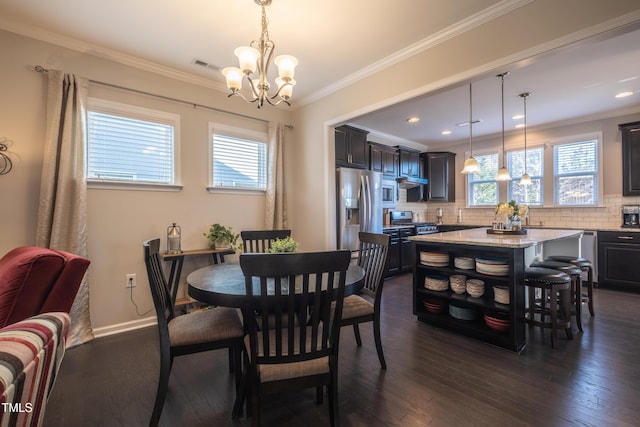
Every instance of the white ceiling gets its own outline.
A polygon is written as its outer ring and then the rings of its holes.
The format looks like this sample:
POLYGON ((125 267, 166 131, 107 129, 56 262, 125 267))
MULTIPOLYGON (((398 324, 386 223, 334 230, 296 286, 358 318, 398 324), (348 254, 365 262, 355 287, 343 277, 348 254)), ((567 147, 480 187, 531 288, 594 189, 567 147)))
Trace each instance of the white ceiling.
MULTIPOLYGON (((196 82, 214 88, 225 89, 219 68, 236 64, 235 47, 247 44, 260 35, 260 8, 251 0, 190 0, 186 2, 171 0, 0 0, 0 28, 67 47, 196 82), (209 67, 194 65, 195 59, 210 63, 209 67)), ((368 0, 274 0, 267 10, 270 37, 276 44, 276 54, 292 54, 299 59, 292 108, 324 95, 365 75, 426 48, 432 43, 501 15, 530 0, 399 0, 392 2, 372 2, 368 0)), ((517 95, 525 90, 531 92, 527 106, 530 126, 582 116, 602 114, 606 111, 640 108, 640 30, 616 38, 594 43, 583 43, 576 47, 510 67, 511 74, 505 78, 505 126, 513 126, 510 115, 522 109, 522 101, 517 95), (617 101, 612 95, 623 89, 634 91, 634 96, 617 101)), ((402 139, 431 145, 468 138, 468 129, 454 126, 468 120, 468 87, 460 86, 414 102, 409 102, 355 119, 351 123, 402 139), (408 125, 403 121, 410 115, 418 115, 422 120, 416 125, 408 125), (445 139, 440 133, 445 127, 455 132, 445 139)), ((474 118, 483 120, 473 128, 475 136, 491 134, 500 130, 500 81, 492 74, 474 79, 474 118)))

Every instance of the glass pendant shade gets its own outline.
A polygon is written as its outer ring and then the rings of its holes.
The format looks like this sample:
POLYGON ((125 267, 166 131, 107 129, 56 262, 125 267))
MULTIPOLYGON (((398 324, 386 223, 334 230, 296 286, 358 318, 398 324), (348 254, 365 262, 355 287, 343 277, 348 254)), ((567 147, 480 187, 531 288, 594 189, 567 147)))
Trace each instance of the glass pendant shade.
POLYGON ((227 67, 222 70, 222 73, 226 79, 227 88, 233 91, 237 91, 241 89, 242 85, 243 72, 237 67, 227 67))
POLYGON ((257 61, 260 56, 260 52, 256 49, 248 46, 243 46, 235 49, 234 53, 237 57, 239 61, 239 68, 246 74, 251 75, 256 71, 257 67, 257 61))
POLYGON ((506 167, 503 167, 499 169, 498 174, 496 178, 497 181, 510 181, 511 179, 510 173, 506 167))
POLYGON ((469 87, 469 136, 470 154, 469 158, 465 161, 463 169, 461 172, 463 174, 475 174, 480 172, 479 165, 477 159, 473 155, 473 147, 472 143, 473 139, 473 134, 472 130, 473 126, 472 100, 472 85, 470 82, 469 87))
POLYGON ((278 73, 280 78, 284 80, 293 79, 294 77, 295 68, 298 64, 298 60, 294 56, 288 55, 281 55, 276 57, 274 61, 275 64, 278 68, 278 73))
POLYGON ((526 173, 524 173, 520 179, 519 185, 520 184, 521 186, 528 185, 532 185, 532 181, 530 176, 526 173))
POLYGON ((475 157, 470 157, 464 162, 464 167, 461 173, 464 174, 474 174, 480 172, 480 168, 479 167, 478 162, 475 157))

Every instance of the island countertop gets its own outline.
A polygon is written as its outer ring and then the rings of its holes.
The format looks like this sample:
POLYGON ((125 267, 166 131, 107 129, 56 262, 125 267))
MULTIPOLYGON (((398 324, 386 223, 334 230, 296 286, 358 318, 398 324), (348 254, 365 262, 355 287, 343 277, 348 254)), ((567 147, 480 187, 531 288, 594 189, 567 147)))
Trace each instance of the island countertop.
POLYGON ((528 229, 526 235, 503 235, 487 234, 487 228, 476 228, 471 229, 413 236, 409 237, 410 240, 417 242, 460 244, 479 246, 487 246, 511 248, 524 248, 551 241, 556 240, 572 238, 579 238, 582 234, 584 230, 566 229, 528 229))

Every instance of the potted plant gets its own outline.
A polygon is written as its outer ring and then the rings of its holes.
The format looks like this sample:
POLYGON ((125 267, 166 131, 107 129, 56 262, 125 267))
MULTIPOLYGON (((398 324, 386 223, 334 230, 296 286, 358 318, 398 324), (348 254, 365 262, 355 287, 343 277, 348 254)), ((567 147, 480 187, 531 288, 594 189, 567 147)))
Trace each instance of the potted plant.
POLYGON ((269 249, 270 253, 296 252, 298 247, 298 243, 293 239, 289 236, 283 239, 277 239, 274 241, 269 249))
POLYGON ((239 248, 238 242, 239 234, 234 233, 232 227, 223 226, 217 223, 211 226, 208 232, 203 234, 209 241, 209 247, 217 249, 227 249, 238 250, 239 248))

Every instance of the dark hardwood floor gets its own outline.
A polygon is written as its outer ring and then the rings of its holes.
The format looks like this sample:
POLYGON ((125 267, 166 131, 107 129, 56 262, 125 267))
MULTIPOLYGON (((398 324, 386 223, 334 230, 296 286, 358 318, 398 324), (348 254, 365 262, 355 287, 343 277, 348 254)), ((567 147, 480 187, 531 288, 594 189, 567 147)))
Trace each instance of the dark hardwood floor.
MULTIPOLYGON (((344 426, 640 426, 640 295, 602 289, 595 289, 595 317, 583 316, 584 334, 575 329, 572 342, 559 333, 558 349, 551 349, 548 332, 543 335, 537 328, 529 329, 529 346, 519 355, 418 322, 411 313, 411 275, 405 275, 386 281, 383 300, 382 335, 388 369, 380 370, 370 325, 360 326, 364 345, 357 349, 351 328, 343 328, 341 337, 339 385, 340 418, 344 426)), ((147 426, 154 400, 159 364, 156 328, 145 329, 98 339, 67 351, 46 411, 45 426, 147 426)), ((250 426, 250 419, 231 420, 234 391, 233 375, 229 373, 226 350, 179 357, 174 362, 167 398, 160 422, 162 426, 250 426)), ((314 389, 270 397, 263 405, 263 426, 328 426, 328 404, 316 406, 314 389)))

